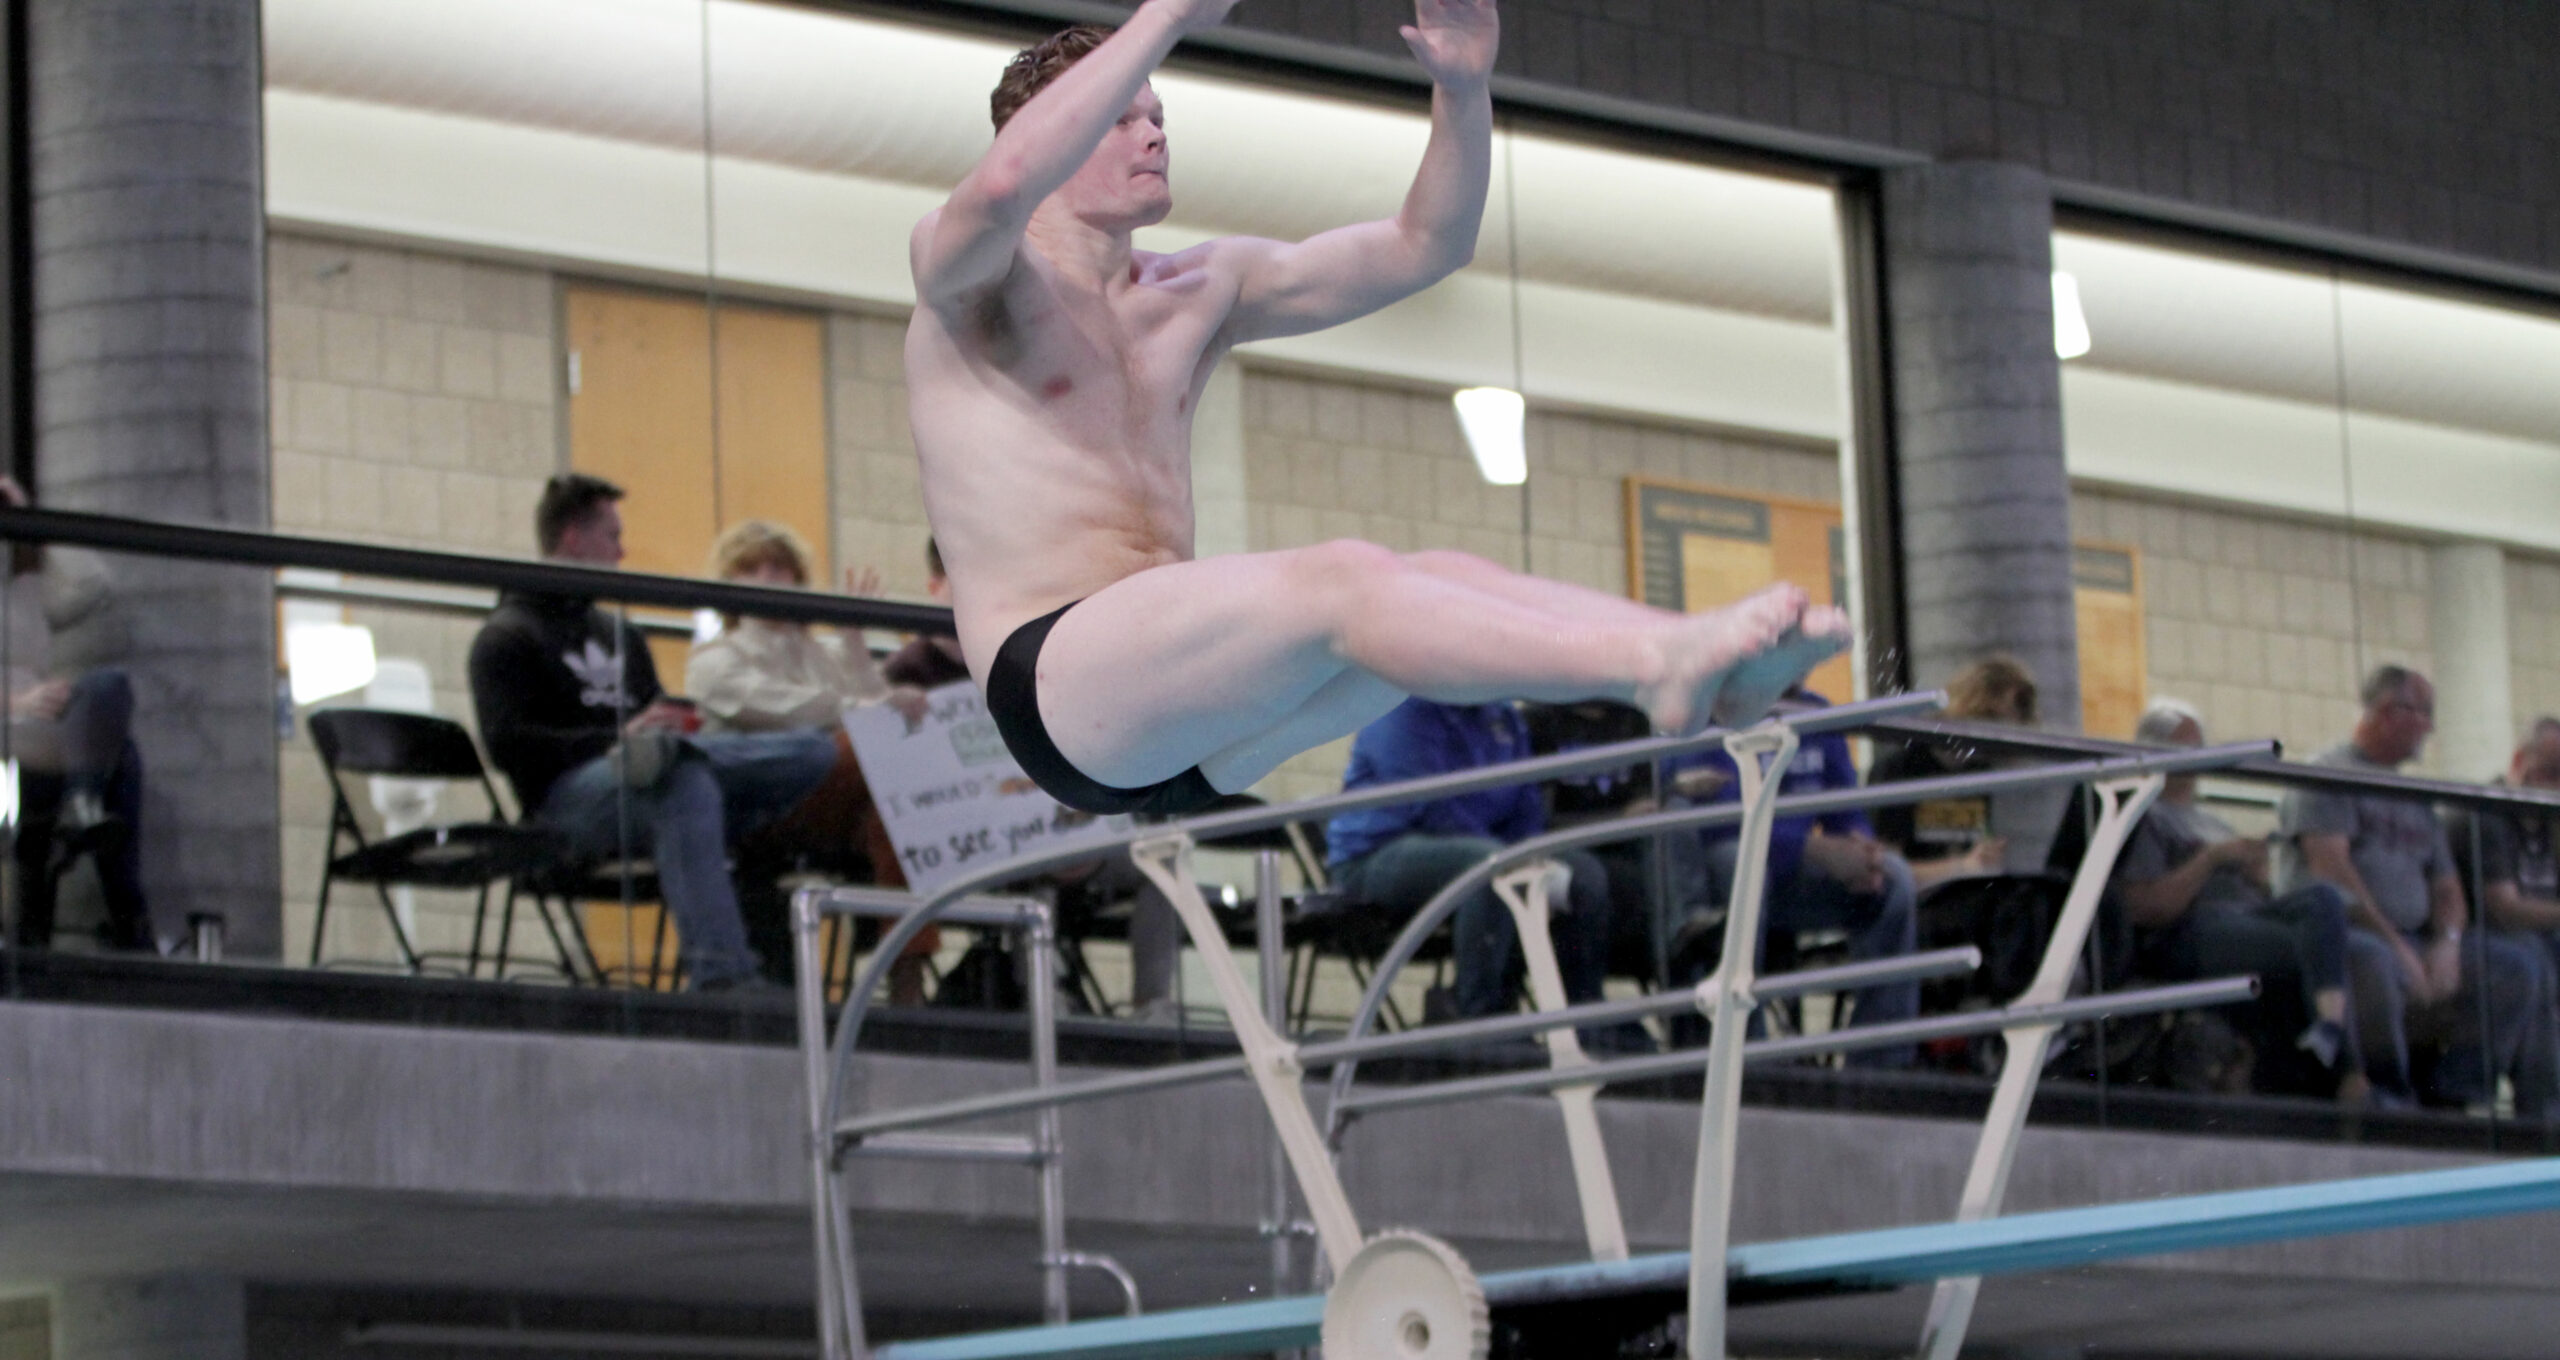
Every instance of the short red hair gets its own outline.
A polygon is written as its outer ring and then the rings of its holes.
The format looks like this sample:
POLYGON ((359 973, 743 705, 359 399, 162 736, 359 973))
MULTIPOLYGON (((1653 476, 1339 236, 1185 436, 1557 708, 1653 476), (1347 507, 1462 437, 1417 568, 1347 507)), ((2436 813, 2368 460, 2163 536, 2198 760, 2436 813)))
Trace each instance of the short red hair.
POLYGON ((1061 31, 1018 53, 1007 65, 990 99, 991 113, 995 127, 1000 130, 1019 110, 1081 58, 1100 46, 1115 30, 1093 25, 1078 25, 1061 31))

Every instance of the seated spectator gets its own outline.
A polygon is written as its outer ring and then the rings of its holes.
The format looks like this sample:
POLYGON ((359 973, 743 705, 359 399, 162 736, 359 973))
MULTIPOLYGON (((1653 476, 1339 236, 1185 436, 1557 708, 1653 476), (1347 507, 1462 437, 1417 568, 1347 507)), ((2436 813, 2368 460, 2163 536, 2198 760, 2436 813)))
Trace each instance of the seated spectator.
MULTIPOLYGON (((2162 793, 2129 835, 2115 867, 2114 882, 2133 928, 2142 972, 2176 982, 2254 973, 2266 985, 2260 1001, 2246 1009, 2261 1048, 2271 1040, 2296 1046, 2332 1075, 2340 1101, 2361 1106, 2371 1094, 2357 1043, 2347 1027, 2349 931, 2345 896, 2331 883, 2314 881, 2278 898, 2269 893, 2270 853, 2265 840, 2242 836, 2198 803, 2196 774, 2170 775, 2162 793)), ((2137 722, 2136 739, 2147 743, 2195 748, 2205 742, 2202 718, 2193 708, 2174 699, 2154 701, 2137 722)), ((2379 950, 2378 942, 2363 936, 2358 947, 2379 950)))
MULTIPOLYGON (((1880 842, 1865 812, 1852 811, 1821 816, 1780 818, 1772 826, 1760 953, 1765 960, 1772 932, 1838 929, 1847 932, 1850 957, 1859 961, 1907 955, 1916 949, 1916 889, 1910 865, 1880 842)), ((1724 827, 1681 840, 1686 853, 1674 862, 1678 885, 1704 894, 1674 943, 1673 983, 1693 983, 1712 970, 1740 849, 1738 828, 1724 827)), ((1825 733, 1805 737, 1779 781, 1781 796, 1855 788, 1859 781, 1845 734, 1825 733)), ((1850 993, 1852 1026, 1906 1021, 1918 1015, 1919 983, 1910 981, 1874 985, 1850 993)), ((1674 787, 1703 776, 1715 789, 1699 802, 1738 801, 1739 774, 1730 755, 1719 748, 1673 764, 1674 787)), ((1904 1045, 1850 1053, 1851 1065, 1891 1068, 1912 1066, 1917 1049, 1904 1045)), ((1799 687, 1786 696, 1796 707, 1828 706, 1822 697, 1799 687)))
MULTIPOLYGON (((663 694, 649 650, 635 632, 585 599, 507 592, 473 642, 468 669, 482 738, 531 819, 560 829, 576 852, 601 859, 621 855, 649 857, 681 937, 683 967, 697 991, 769 986, 748 939, 726 860, 732 844, 780 822, 840 822, 845 788, 860 781, 845 744, 817 729, 699 737, 693 708, 663 694)), ((599 478, 572 473, 550 479, 536 513, 537 536, 545 558, 609 568, 622 560, 621 489, 599 478)))
MULTIPOLYGON (((750 942, 766 960, 783 959, 791 947, 786 907, 777 885, 781 876, 804 866, 840 871, 847 867, 812 849, 859 850, 874 881, 902 887, 904 874, 840 721, 845 710, 885 702, 915 723, 928 702, 920 689, 887 683, 858 632, 818 631, 798 622, 723 614, 720 634, 694 644, 688 658, 684 687, 701 712, 705 734, 817 729, 839 745, 839 761, 829 787, 793 818, 745 841, 736 863, 750 942)), ((711 549, 710 573, 725 581, 793 588, 809 586, 813 555, 796 531, 771 521, 747 520, 725 531, 711 549)), ((892 1004, 921 1004, 927 965, 940 946, 939 928, 929 927, 912 939, 889 976, 892 1004)), ((846 573, 847 594, 875 594, 878 573, 846 573)))
MULTIPOLYGON (((918 634, 890 658, 882 669, 889 684, 928 690, 972 678, 955 634, 918 634)), ((936 603, 948 606, 950 599, 949 581, 936 542, 929 536, 925 548, 928 594, 936 603)))
MULTIPOLYGON (((1672 936, 1682 918, 1673 908, 1677 894, 1660 890, 1675 882, 1676 872, 1658 849, 1658 842, 1688 838, 1647 837, 1603 842, 1585 847, 1609 875, 1615 912, 1608 973, 1657 985, 1664 981, 1672 936)), ((1632 765, 1551 779, 1544 788, 1551 830, 1562 830, 1653 812, 1662 805, 1654 796, 1654 763, 1642 760, 1632 765)), ((1543 756, 1646 739, 1653 735, 1651 723, 1640 708, 1610 700, 1585 700, 1568 703, 1526 703, 1521 706, 1531 737, 1531 752, 1543 756)))
MULTIPOLYGON (((2467 881, 2477 887, 2489 925, 2537 948, 2560 970, 2560 844, 2554 843, 2554 816, 2532 810, 2491 808, 2461 811, 2451 819, 2451 847, 2467 881)), ((2540 718, 2512 757, 2509 772, 2493 786, 2560 793, 2560 718, 2540 718)))
MULTIPOLYGON (((1994 822, 1994 798, 1976 794, 1876 809, 1873 822, 1882 842, 1905 857, 1917 886, 1923 889, 1955 877, 1999 873, 2003 867, 2008 844, 1994 822)), ((2037 682, 2021 661, 1997 654, 1966 668, 1946 684, 1947 701, 1942 714, 1948 719, 2032 727, 2039 721, 2037 682)), ((2000 760, 1987 752, 1946 743, 1913 741, 1879 752, 1870 771, 1871 785, 1993 769, 2000 760)))
MULTIPOLYGON (((798 622, 723 614, 720 634, 692 646, 686 670, 685 690, 701 710, 704 732, 748 732, 835 726, 846 709, 887 702, 912 720, 922 717, 926 703, 920 688, 887 682, 860 635, 816 630, 798 622)), ((748 519, 724 532, 711 550, 710 574, 724 581, 792 588, 808 587, 812 554, 798 534, 785 525, 748 519)), ((877 589, 877 573, 847 575, 847 594, 868 594, 877 589)))
MULTIPOLYGON (((101 664, 122 642, 122 620, 107 567, 97 554, 76 548, 18 542, 9 545, 7 686, 10 754, 19 767, 19 822, 14 844, 20 895, 16 940, 27 948, 49 948, 55 923, 55 868, 60 858, 86 850, 94 855, 106 917, 98 935, 108 949, 148 951, 157 943, 141 885, 139 840, 143 770, 132 735, 134 692, 125 672, 101 664)), ((0 477, 0 503, 23 509, 30 501, 14 479, 0 477)))
MULTIPOLYGON (((2490 1102, 2499 1073, 2511 1077, 2518 1116, 2537 1120, 2553 1113, 2560 1086, 2560 1030, 2536 951, 2516 939, 2485 933, 2466 942, 2467 905, 2445 832, 2426 804, 2409 798, 2319 788, 2290 789, 2282 802, 2279 889, 2287 891, 2324 881, 2345 893, 2352 927, 2384 948, 2351 953, 2350 983, 2358 1011, 2358 1037, 2379 1094, 2388 1097, 2407 1090, 2408 1046, 2429 1035, 2444 1048, 2427 1093, 2443 1103, 2480 1106, 2490 1102)), ((2362 689, 2363 713, 2351 740, 2312 759, 2311 764, 2359 772, 2388 773, 2417 755, 2432 727, 2434 690, 2423 674, 2388 664, 2375 670, 2362 689)))
MULTIPOLYGON (((2076 791, 2066 785, 2039 789, 1948 795, 1875 809, 1873 817, 1881 841, 1907 858, 1919 893, 1919 935, 1923 948, 1973 945, 1983 954, 1982 966, 1960 981, 1922 989, 1949 992, 1949 1001, 2005 1001, 2020 994, 2039 974, 2065 899, 2065 885, 2055 873, 2050 853, 2076 791)), ((2034 675, 2014 657, 1994 654, 1964 668, 1948 681, 1943 716, 1959 722, 2032 728, 2040 721, 2039 689, 2034 675)), ((2017 765, 2021 758, 1963 739, 1923 740, 1880 750, 1870 770, 1870 786, 1987 772, 2017 765)), ((2088 931, 2106 971, 2094 981, 2102 988, 2116 984, 2131 961, 2130 931, 2115 900, 2103 897, 2088 931)), ((1968 1066, 1988 1062, 1993 1048, 1978 1041, 1931 1045, 1931 1052, 1952 1061, 1960 1049, 1968 1066)))
MULTIPOLYGON (((1327 824, 1328 856, 1333 884, 1358 901, 1404 916, 1417 910, 1458 875, 1501 847, 1543 833, 1547 814, 1541 791, 1532 783, 1422 802, 1345 813, 1327 824)), ((1530 753, 1529 733, 1520 712, 1508 703, 1451 705, 1410 698, 1357 733, 1344 779, 1344 791, 1517 761, 1530 753)), ((1602 998, 1613 914, 1606 870, 1586 852, 1564 851, 1551 856, 1569 877, 1564 892, 1549 894, 1550 933, 1568 1002, 1579 1003, 1602 998)), ((1456 1014, 1463 1018, 1501 1014, 1516 1008, 1522 967, 1511 913, 1489 885, 1463 899, 1455 913, 1456 1014)), ((1606 1047, 1651 1047, 1639 1025, 1584 1032, 1585 1041, 1606 1047)))

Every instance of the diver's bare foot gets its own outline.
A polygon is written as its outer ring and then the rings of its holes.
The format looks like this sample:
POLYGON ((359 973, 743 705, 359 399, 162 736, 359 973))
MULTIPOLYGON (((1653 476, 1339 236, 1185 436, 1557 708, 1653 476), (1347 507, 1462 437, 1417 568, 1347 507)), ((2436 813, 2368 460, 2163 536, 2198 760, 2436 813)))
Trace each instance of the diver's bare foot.
POLYGON ((1728 727, 1750 724, 1766 716, 1781 696, 1824 661, 1848 648, 1852 639, 1846 613, 1833 605, 1806 608, 1797 623, 1783 632, 1773 645, 1733 664, 1711 708, 1713 720, 1728 727))
POLYGON ((1661 665, 1659 673, 1638 689, 1634 699, 1660 734, 1685 735, 1706 726, 1735 666, 1778 645, 1804 614, 1806 598, 1801 588, 1781 583, 1724 607, 1688 616, 1660 633, 1661 665))

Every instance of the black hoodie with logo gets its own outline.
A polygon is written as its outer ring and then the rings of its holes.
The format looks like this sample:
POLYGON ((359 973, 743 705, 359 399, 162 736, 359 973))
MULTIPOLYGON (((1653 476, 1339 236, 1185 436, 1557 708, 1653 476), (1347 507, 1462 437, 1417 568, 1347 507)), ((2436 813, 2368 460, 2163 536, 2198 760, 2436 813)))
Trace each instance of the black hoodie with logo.
POLYGON ((493 762, 506 774, 527 814, 539 809, 553 785, 565 773, 613 748, 624 722, 664 694, 649 650, 636 633, 584 599, 506 592, 472 643, 468 672, 482 740, 493 762))

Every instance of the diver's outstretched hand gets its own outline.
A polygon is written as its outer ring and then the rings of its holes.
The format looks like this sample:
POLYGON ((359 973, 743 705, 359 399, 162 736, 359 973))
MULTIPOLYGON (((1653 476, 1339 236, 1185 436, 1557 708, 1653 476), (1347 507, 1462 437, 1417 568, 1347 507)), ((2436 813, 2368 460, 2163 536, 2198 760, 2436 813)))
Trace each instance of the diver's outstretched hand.
POLYGON ((1489 80, 1498 48, 1499 23, 1494 0, 1415 0, 1415 22, 1398 30, 1416 57, 1438 85, 1457 88, 1479 87, 1489 80))

